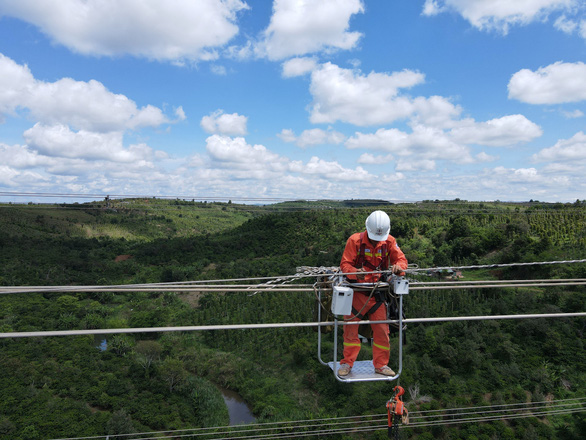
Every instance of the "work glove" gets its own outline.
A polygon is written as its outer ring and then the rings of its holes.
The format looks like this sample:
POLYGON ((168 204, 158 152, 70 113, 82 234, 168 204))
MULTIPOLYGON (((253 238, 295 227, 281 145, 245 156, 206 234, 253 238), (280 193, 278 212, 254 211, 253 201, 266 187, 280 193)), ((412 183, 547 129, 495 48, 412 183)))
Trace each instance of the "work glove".
POLYGON ((404 269, 398 265, 393 265, 391 269, 392 273, 398 275, 402 276, 406 273, 404 273, 404 269))

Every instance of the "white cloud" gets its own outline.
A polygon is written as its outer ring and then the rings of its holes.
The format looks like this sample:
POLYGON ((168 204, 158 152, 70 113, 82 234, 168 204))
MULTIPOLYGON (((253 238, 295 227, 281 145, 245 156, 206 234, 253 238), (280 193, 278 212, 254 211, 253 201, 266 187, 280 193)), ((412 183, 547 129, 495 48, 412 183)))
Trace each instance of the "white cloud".
POLYGON ((537 170, 534 168, 521 168, 519 169, 515 169, 512 174, 511 179, 514 181, 528 182, 532 182, 538 180, 539 176, 537 170))
POLYGON ((186 1, 180 0, 154 1, 130 0, 62 0, 55 2, 32 0, 0 0, 0 15, 12 16, 33 24, 54 41, 82 54, 100 56, 130 55, 163 61, 172 60, 205 60, 217 58, 215 50, 230 41, 238 32, 236 21, 238 12, 249 8, 245 2, 238 0, 217 1, 213 0, 186 1))
POLYGON ((179 106, 179 107, 175 109, 175 114, 178 120, 181 121, 185 120, 186 119, 186 115, 184 111, 182 106, 179 106))
POLYGON ((207 116, 204 116, 201 121, 201 126, 206 132, 210 133, 228 135, 245 135, 247 132, 247 117, 236 113, 228 114, 225 113, 220 109, 207 116))
POLYGON ((426 0, 423 7, 422 15, 427 16, 431 16, 436 15, 442 12, 444 10, 443 9, 438 2, 438 0, 426 0))
POLYGON ((345 168, 336 161, 326 161, 315 156, 306 163, 299 161, 293 161, 288 158, 279 155, 269 150, 264 145, 248 145, 243 137, 232 138, 226 136, 212 135, 206 139, 206 148, 213 162, 212 166, 222 170, 220 174, 228 178, 260 180, 273 179, 284 179, 290 174, 309 175, 322 179, 334 181, 360 181, 374 178, 360 166, 355 169, 345 168))
POLYGON ((257 44, 256 51, 257 55, 267 57, 272 60, 279 60, 291 57, 333 50, 349 50, 356 46, 362 34, 348 31, 350 18, 355 14, 364 12, 364 7, 361 0, 322 0, 318 1, 298 0, 275 0, 273 4, 273 13, 268 28, 264 31, 262 41, 257 44))
POLYGON ((347 60, 348 64, 352 66, 354 69, 358 69, 361 65, 362 64, 360 59, 354 58, 355 59, 351 59, 347 60))
POLYGON ((310 90, 313 97, 310 119, 312 123, 333 123, 337 121, 348 122, 360 126, 384 124, 410 116, 416 108, 414 102, 409 98, 398 96, 400 89, 412 87, 424 81, 424 75, 418 72, 407 70, 390 74, 373 72, 367 75, 363 75, 358 71, 345 69, 328 62, 312 72, 310 90))
POLYGON ((439 96, 432 96, 428 98, 418 97, 413 100, 414 108, 414 113, 412 116, 413 123, 420 124, 444 129, 453 127, 457 124, 456 120, 460 117, 462 110, 459 106, 454 105, 449 99, 439 96))
MULTIPOLYGON (((19 172, 10 167, 6 165, 0 165, 0 185, 10 187, 15 184, 14 179, 18 176, 19 172)), ((1 155, 1 150, 0 153, 1 155)))
POLYGON ((475 156, 478 163, 479 162, 490 162, 494 161, 498 159, 498 157, 492 156, 484 152, 480 152, 475 156))
POLYGON ((528 69, 523 69, 513 75, 508 85, 509 94, 509 98, 532 104, 555 104, 581 101, 586 100, 586 64, 581 62, 571 63, 557 62, 548 66, 540 68, 535 72, 528 69))
MULTIPOLYGON (((29 170, 20 170, 10 166, 11 165, 0 165, 0 185, 12 188, 21 188, 19 187, 29 188, 33 185, 40 185, 41 188, 52 187, 53 182, 51 182, 49 178, 41 173, 29 170)), ((2 149, 0 144, 0 156, 3 154, 2 149)))
POLYGON ((586 183, 584 180, 584 175, 586 175, 586 165, 585 161, 581 160, 575 162, 571 161, 545 163, 547 164, 541 169, 543 173, 549 175, 552 179, 561 180, 566 179, 572 181, 577 194, 582 198, 582 194, 586 191, 586 183))
POLYGON ((238 60, 240 61, 249 59, 254 56, 255 50, 253 41, 249 40, 243 45, 233 45, 229 46, 224 50, 222 54, 227 58, 238 60))
POLYGON ((444 11, 454 11, 459 14, 473 26, 481 30, 495 30, 506 34, 511 25, 526 25, 532 22, 547 18, 549 14, 555 11, 570 11, 577 4, 577 0, 516 0, 512 1, 478 0, 426 0, 422 14, 432 16, 444 11))
MULTIPOLYGON (((149 105, 140 108, 126 96, 112 93, 100 82, 93 80, 86 82, 65 78, 52 82, 36 80, 27 66, 18 64, 0 53, 0 115, 25 116, 36 123, 22 134, 27 145, 0 146, 0 162, 5 165, 10 180, 7 185, 19 185, 43 192, 50 188, 55 191, 70 192, 98 191, 115 187, 120 191, 136 192, 136 188, 145 189, 148 182, 163 181, 166 173, 155 169, 154 160, 160 165, 169 161, 167 153, 154 150, 143 142, 124 146, 124 134, 130 130, 135 130, 145 127, 157 127, 164 123, 171 123, 186 119, 182 106, 174 109, 174 121, 170 120, 159 108, 149 105)), ((155 195, 158 189, 151 187, 155 195)))
POLYGON ((532 158, 535 162, 567 162, 586 163, 586 135, 584 132, 580 131, 571 138, 570 139, 560 140, 552 147, 546 148, 533 155, 532 158))
POLYGON ((326 130, 316 128, 314 129, 305 130, 297 137, 291 129, 283 129, 277 136, 286 142, 295 142, 297 146, 304 148, 305 147, 314 145, 329 144, 337 145, 345 141, 346 137, 344 134, 330 129, 326 130))
POLYGON ((408 157, 410 161, 418 162, 424 160, 431 160, 442 159, 459 163, 469 163, 473 161, 468 147, 453 142, 443 131, 425 126, 415 126, 412 133, 408 133, 395 129, 379 129, 375 133, 365 134, 357 132, 354 136, 346 141, 346 146, 351 149, 362 148, 389 152, 401 158, 408 157))
POLYGON ((31 150, 28 146, 14 145, 8 145, 0 143, 0 162, 9 167, 17 169, 23 169, 40 167, 54 164, 56 160, 39 154, 35 151, 31 150))
POLYGON ((390 162, 393 160, 393 156, 389 154, 385 155, 378 155, 376 156, 369 153, 364 153, 358 158, 357 163, 362 164, 368 165, 372 165, 385 164, 390 162))
POLYGON ((36 80, 26 66, 19 65, 9 58, 0 54, 0 112, 7 114, 13 113, 18 109, 28 109, 31 117, 44 124, 66 124, 78 129, 94 131, 113 131, 143 127, 154 127, 171 122, 159 108, 150 105, 140 108, 131 100, 124 95, 111 93, 101 82, 93 80, 87 82, 77 81, 70 78, 64 78, 52 83, 36 80))
POLYGON ((554 23, 554 27, 559 30, 567 34, 572 34, 578 27, 578 23, 575 21, 567 18, 566 15, 562 15, 558 17, 554 23))
POLYGON ((35 83, 34 77, 27 66, 22 66, 0 53, 0 118, 5 114, 14 113, 18 107, 22 106, 24 100, 29 88, 35 83))
POLYGON ((427 171, 434 170, 436 166, 436 161, 427 159, 414 160, 410 160, 400 159, 397 163, 395 169, 398 171, 427 171))
POLYGON ((293 162, 290 170, 304 174, 318 175, 325 179, 337 181, 345 181, 356 182, 370 179, 374 177, 360 166, 353 170, 345 168, 335 161, 329 162, 314 156, 310 160, 307 164, 303 164, 300 162, 293 162))
POLYGON ((576 110, 570 111, 562 111, 562 113, 566 118, 571 119, 580 118, 584 116, 584 114, 581 110, 577 109, 576 110))
POLYGON ((286 61, 282 64, 282 76, 285 78, 295 77, 304 75, 314 70, 317 66, 317 62, 315 58, 303 57, 298 58, 294 58, 286 61))
MULTIPOLYGON (((398 158, 395 170, 402 171, 432 170, 436 167, 435 161, 440 160, 461 164, 468 164, 493 161, 497 159, 483 152, 472 156, 469 145, 480 145, 498 147, 505 147, 532 140, 542 134, 541 129, 522 115, 512 115, 479 123, 471 119, 456 121, 445 125, 456 125, 454 129, 448 130, 420 124, 412 124, 412 132, 408 133, 395 128, 387 129, 379 129, 374 133, 363 133, 357 132, 344 143, 348 149, 362 149, 384 151, 392 154, 398 158)), ((369 153, 360 156, 359 163, 372 164, 384 159, 380 156, 376 157, 369 153)), ((390 155, 385 157, 390 160, 390 155)))
POLYGON ((290 143, 297 141, 297 137, 292 129, 284 129, 279 133, 276 135, 285 142, 290 143))
POLYGON ((313 145, 326 144, 334 144, 334 145, 342 143, 346 138, 344 134, 331 130, 312 129, 308 130, 304 130, 299 137, 297 141, 297 146, 304 147, 313 145))
MULTIPOLYGON (((332 123, 340 121, 362 126, 388 124, 400 119, 406 119, 414 129, 412 135, 398 136, 404 139, 408 137, 410 142, 420 143, 429 142, 431 146, 440 143, 444 148, 450 145, 449 151, 455 151, 454 145, 473 144, 491 146, 506 146, 530 141, 542 135, 542 129, 522 115, 510 115, 480 123, 470 119, 459 119, 462 109, 447 98, 438 96, 412 98, 400 95, 401 89, 412 87, 424 82, 424 74, 406 70, 389 74, 373 72, 364 76, 360 71, 341 68, 331 63, 325 63, 312 72, 310 90, 313 97, 310 119, 312 123, 332 123), (426 139, 430 132, 435 139, 426 139)), ((383 130, 378 132, 387 136, 400 133, 396 130, 383 130)), ((368 141, 362 135, 360 141, 368 141)), ((351 141, 348 145, 352 147, 355 143, 351 141)))
POLYGON ((542 135, 542 129, 522 115, 510 115, 480 123, 467 120, 459 127, 452 129, 449 134, 454 141, 464 144, 474 144, 498 147, 512 146, 521 143, 528 142, 542 135))
POLYGON ((329 162, 314 156, 310 160, 299 172, 306 174, 315 174, 320 175, 327 179, 336 180, 340 180, 350 182, 356 182, 374 177, 361 167, 357 167, 353 170, 345 168, 337 162, 329 162))
POLYGON ((268 170, 282 169, 287 160, 277 154, 270 151, 262 145, 249 145, 243 137, 232 138, 215 134, 206 139, 206 149, 211 158, 217 162, 222 168, 242 169, 251 171, 256 170, 268 170))
POLYGON ((210 71, 215 74, 221 76, 226 76, 227 74, 227 70, 225 67, 225 66, 214 64, 210 66, 210 71))
MULTIPOLYGON (((21 186, 32 192, 36 191, 45 192, 49 187, 52 192, 72 192, 109 191, 108 188, 114 188, 118 191, 133 193, 144 190, 148 183, 166 177, 165 184, 169 178, 168 173, 161 173, 148 158, 151 149, 143 145, 132 146, 120 151, 88 151, 79 149, 75 155, 68 151, 59 151, 52 145, 39 146, 39 151, 30 145, 8 145, 0 144, 0 163, 4 164, 6 182, 0 176, 0 182, 13 187, 21 186), (50 151, 44 151, 45 146, 50 151)), ((91 145, 91 140, 80 140, 91 145)), ((64 138, 71 137, 71 134, 63 134, 64 138)), ((36 134, 41 134, 39 129, 36 134)))
POLYGON ((573 35, 575 31, 581 38, 586 39, 586 19, 577 17, 571 18, 566 17, 566 15, 561 15, 554 23, 554 27, 559 30, 569 35, 573 35))
POLYGON ((562 177, 542 172, 535 168, 506 168, 502 166, 487 168, 473 175, 466 173, 456 176, 448 176, 440 175, 434 176, 434 180, 437 184, 437 189, 433 192, 422 192, 422 198, 440 198, 449 194, 451 198, 456 197, 473 200, 514 200, 518 201, 534 199, 541 199, 549 194, 565 193, 571 184, 568 180, 562 177))
MULTIPOLYGON (((399 172, 398 173, 390 174, 386 174, 381 177, 382 182, 389 183, 393 183, 393 184, 405 179, 406 178, 404 174, 399 172)), ((394 189, 395 188, 390 188, 391 193, 393 193, 394 189)), ((399 198, 396 196, 399 194, 394 194, 395 198, 399 198)))
POLYGON ((86 160, 105 160, 115 162, 131 163, 143 160, 149 160, 152 156, 152 149, 144 144, 132 145, 128 148, 123 147, 123 132, 117 132, 99 133, 82 130, 73 133, 67 126, 62 125, 44 126, 36 123, 32 128, 24 132, 24 138, 30 148, 45 156, 67 158, 80 158, 86 160))
POLYGON ((23 97, 23 105, 29 108, 32 116, 44 123, 53 124, 62 123, 71 125, 76 128, 99 131, 116 130, 127 128, 134 128, 140 125, 159 125, 166 120, 160 110, 151 106, 138 110, 135 103, 125 96, 111 93, 99 81, 80 82, 69 78, 65 78, 53 83, 48 83, 37 81, 33 84, 32 93, 23 97))

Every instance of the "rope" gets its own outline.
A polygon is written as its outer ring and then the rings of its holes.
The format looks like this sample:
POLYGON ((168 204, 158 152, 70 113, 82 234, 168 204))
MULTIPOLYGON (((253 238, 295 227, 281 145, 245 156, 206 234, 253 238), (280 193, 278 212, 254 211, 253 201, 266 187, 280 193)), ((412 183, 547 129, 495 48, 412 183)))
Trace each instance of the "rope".
MULTIPOLYGON (((292 282, 296 279, 308 276, 303 273, 298 272, 296 275, 276 278, 265 283, 254 286, 259 288, 263 288, 262 290, 269 290, 277 288, 278 290, 282 290, 284 283, 288 283, 292 282), (280 282, 282 284, 276 284, 280 282)), ((256 291, 249 295, 250 296, 256 295, 260 290, 256 290, 256 291)), ((246 289, 251 289, 253 286, 250 286, 246 289)))

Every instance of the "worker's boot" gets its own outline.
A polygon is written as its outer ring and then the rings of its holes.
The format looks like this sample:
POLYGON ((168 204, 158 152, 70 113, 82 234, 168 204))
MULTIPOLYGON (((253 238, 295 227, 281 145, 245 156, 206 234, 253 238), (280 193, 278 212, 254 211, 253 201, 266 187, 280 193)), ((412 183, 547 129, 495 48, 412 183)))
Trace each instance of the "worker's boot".
POLYGON ((388 366, 386 365, 380 368, 375 368, 375 373, 387 376, 395 376, 395 372, 388 366))
POLYGON ((347 376, 350 372, 352 367, 348 364, 340 364, 337 374, 341 377, 347 376))

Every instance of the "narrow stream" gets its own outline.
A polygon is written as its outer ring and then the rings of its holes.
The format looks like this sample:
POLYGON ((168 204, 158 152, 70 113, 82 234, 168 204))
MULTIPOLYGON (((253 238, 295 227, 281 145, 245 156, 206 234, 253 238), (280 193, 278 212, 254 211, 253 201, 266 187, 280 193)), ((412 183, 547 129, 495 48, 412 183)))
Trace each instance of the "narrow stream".
POLYGON ((218 387, 220 389, 229 413, 230 425, 234 425, 252 423, 256 421, 247 404, 243 400, 240 395, 233 391, 218 387))

